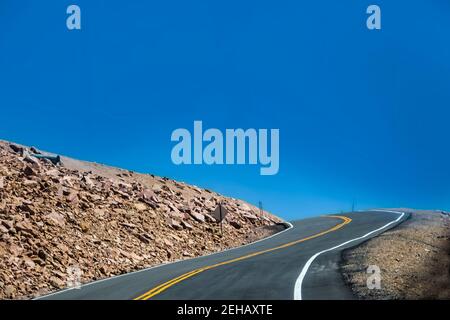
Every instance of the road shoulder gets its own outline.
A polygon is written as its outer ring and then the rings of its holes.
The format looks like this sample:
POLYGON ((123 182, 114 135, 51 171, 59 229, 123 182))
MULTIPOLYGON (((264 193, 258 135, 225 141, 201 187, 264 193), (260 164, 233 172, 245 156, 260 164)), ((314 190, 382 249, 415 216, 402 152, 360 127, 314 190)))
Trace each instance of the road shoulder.
POLYGON ((450 299, 450 293, 450 240, 450 216, 434 211, 408 210, 412 213, 410 218, 399 226, 380 235, 368 241, 357 247, 344 251, 342 256, 341 269, 344 280, 358 299, 450 299), (375 266, 379 268, 381 277, 381 288, 368 289, 367 280, 370 275, 367 271, 368 266, 375 266))

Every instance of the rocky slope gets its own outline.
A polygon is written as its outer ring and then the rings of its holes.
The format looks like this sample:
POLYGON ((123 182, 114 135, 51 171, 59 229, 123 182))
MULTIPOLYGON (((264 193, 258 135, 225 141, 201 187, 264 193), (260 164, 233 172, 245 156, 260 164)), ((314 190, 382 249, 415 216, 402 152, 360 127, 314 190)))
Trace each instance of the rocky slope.
POLYGON ((399 210, 411 212, 411 218, 404 222, 398 227, 386 232, 375 238, 355 248, 345 251, 343 258, 342 271, 345 279, 358 298, 363 299, 450 299, 450 217, 448 212, 404 209, 399 210), (381 272, 381 288, 369 290, 367 284, 368 275, 366 271, 371 264, 379 267, 381 272))
POLYGON ((280 230, 280 219, 239 200, 224 197, 214 192, 171 180, 150 175, 139 174, 124 170, 62 157, 62 164, 54 164, 46 159, 36 159, 35 154, 47 155, 38 150, 0 141, 0 299, 28 298, 66 287, 70 277, 70 270, 78 269, 82 283, 132 271, 158 264, 201 255, 244 244, 280 230), (229 212, 224 222, 223 237, 211 213, 221 201, 229 212))

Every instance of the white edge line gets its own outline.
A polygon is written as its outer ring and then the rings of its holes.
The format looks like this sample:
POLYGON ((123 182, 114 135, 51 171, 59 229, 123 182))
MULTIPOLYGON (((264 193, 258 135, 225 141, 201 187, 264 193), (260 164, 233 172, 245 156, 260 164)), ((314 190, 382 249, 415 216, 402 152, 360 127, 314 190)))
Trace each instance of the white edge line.
POLYGON ((291 222, 285 221, 281 221, 282 224, 288 225, 288 228, 280 232, 274 234, 270 236, 244 245, 232 248, 227 249, 222 251, 215 252, 201 256, 180 260, 173 261, 168 263, 164 263, 147 268, 123 274, 110 277, 86 283, 77 288, 68 288, 59 290, 48 294, 33 298, 32 300, 38 300, 63 293, 68 291, 75 290, 79 290, 79 289, 110 280, 132 275, 154 269, 173 264, 201 258, 215 255, 230 251, 235 250, 255 244, 269 239, 282 234, 294 228, 291 222))
POLYGON ((360 237, 349 240, 341 244, 336 246, 319 252, 315 254, 307 261, 302 270, 295 283, 294 292, 294 300, 302 300, 302 284, 308 270, 311 265, 318 256, 322 254, 336 249, 346 245, 352 242, 366 238, 372 234, 382 230, 395 223, 401 220, 405 214, 405 212, 392 211, 386 210, 372 210, 374 211, 395 213, 401 215, 397 219, 390 222, 383 226, 364 235, 360 237))

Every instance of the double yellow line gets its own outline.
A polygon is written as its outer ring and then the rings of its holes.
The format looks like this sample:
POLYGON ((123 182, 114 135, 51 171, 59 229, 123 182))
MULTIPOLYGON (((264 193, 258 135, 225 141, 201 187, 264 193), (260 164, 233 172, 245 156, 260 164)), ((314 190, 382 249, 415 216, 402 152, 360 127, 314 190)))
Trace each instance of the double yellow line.
POLYGON ((181 275, 175 278, 161 284, 153 288, 147 292, 136 298, 133 300, 147 300, 157 295, 180 282, 192 277, 202 272, 225 265, 240 261, 266 253, 278 250, 295 245, 299 243, 319 237, 331 232, 335 231, 343 227, 353 220, 349 218, 344 216, 326 216, 324 217, 336 218, 344 221, 331 228, 321 232, 308 237, 304 238, 291 242, 272 248, 256 252, 209 266, 202 267, 181 275))

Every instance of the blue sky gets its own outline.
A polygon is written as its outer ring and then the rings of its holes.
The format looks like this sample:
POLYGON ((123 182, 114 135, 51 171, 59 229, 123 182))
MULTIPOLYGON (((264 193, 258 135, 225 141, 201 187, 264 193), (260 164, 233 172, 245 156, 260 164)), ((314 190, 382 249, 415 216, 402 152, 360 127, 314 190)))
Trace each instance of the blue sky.
POLYGON ((10 140, 73 157, 178 179, 255 203, 261 200, 265 208, 287 219, 350 209, 353 198, 357 200, 357 208, 404 206, 413 207, 450 209, 450 128, 450 3, 446 0, 402 1, 186 1, 128 1, 72 0, 23 1, 2 0, 0 4, 0 102, 1 114, 0 139, 10 140), (274 176, 259 176, 259 166, 174 166, 171 161, 171 132, 177 128, 192 128, 194 120, 201 120, 206 128, 280 128, 280 173, 274 176), (382 8, 382 31, 369 31, 365 26, 367 6, 375 3, 382 8), (82 11, 82 31, 68 31, 65 22, 67 5, 78 4, 82 11))

